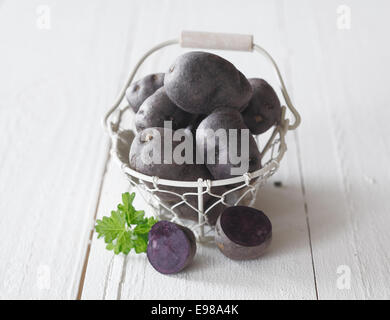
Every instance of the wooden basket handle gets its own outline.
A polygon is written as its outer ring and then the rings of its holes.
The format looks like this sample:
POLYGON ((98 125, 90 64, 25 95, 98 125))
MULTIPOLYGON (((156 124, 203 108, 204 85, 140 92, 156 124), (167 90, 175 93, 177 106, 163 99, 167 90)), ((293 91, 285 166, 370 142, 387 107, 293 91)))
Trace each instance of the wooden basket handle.
POLYGON ((218 33, 207 32, 191 31, 182 31, 180 39, 180 43, 181 47, 186 48, 214 49, 221 50, 249 51, 253 51, 253 36, 251 35, 238 34, 218 33))

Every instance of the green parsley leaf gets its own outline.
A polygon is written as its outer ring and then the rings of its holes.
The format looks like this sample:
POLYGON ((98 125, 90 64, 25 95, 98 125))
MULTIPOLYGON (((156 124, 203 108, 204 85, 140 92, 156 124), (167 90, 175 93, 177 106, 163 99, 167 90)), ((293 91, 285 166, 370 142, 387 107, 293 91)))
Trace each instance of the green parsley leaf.
POLYGON ((107 244, 106 248, 109 250, 113 250, 115 254, 119 254, 121 252, 125 254, 128 254, 134 246, 133 241, 131 238, 131 231, 126 231, 119 234, 116 240, 108 244, 107 244))
POLYGON ((106 243, 111 243, 115 239, 122 233, 126 231, 126 225, 125 216, 123 212, 117 211, 112 211, 110 217, 105 217, 101 220, 97 220, 96 230, 98 233, 98 238, 103 237, 106 243))
POLYGON ((138 235, 143 234, 148 234, 148 233, 151 228, 157 221, 154 217, 149 217, 151 218, 146 218, 134 228, 134 233, 138 235))
POLYGON ((136 210, 133 206, 133 202, 135 197, 135 193, 129 194, 129 192, 122 194, 122 203, 118 205, 116 211, 111 211, 111 217, 104 216, 101 220, 97 220, 95 228, 99 238, 103 237, 106 244, 106 249, 111 250, 116 254, 122 253, 127 255, 133 248, 137 254, 138 253, 147 252, 148 234, 151 228, 157 221, 154 217, 144 218, 144 210, 136 210))
POLYGON ((136 253, 146 252, 147 248, 148 240, 148 235, 146 234, 142 234, 144 235, 138 235, 138 237, 133 240, 134 242, 134 248, 136 253))

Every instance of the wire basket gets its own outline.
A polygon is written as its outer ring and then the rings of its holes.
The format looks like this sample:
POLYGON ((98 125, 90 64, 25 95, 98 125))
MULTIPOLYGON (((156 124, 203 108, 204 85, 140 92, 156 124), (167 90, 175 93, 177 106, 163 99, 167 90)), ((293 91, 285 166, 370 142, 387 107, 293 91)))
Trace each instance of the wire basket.
MULTIPOLYGON (((253 36, 247 35, 227 34, 183 31, 180 38, 163 42, 151 49, 142 56, 130 74, 127 81, 115 103, 105 116, 103 121, 112 142, 112 153, 115 159, 119 161, 122 170, 133 187, 137 188, 138 192, 150 207, 157 218, 172 221, 186 226, 193 230, 199 242, 214 241, 213 232, 213 225, 219 213, 227 206, 244 205, 252 206, 259 190, 276 171, 287 149, 285 138, 287 131, 296 129, 300 123, 300 115, 292 104, 278 67, 271 55, 261 47, 253 42, 253 36), (135 128, 124 127, 124 118, 129 117, 134 118, 134 113, 128 105, 122 103, 126 90, 132 82, 139 68, 151 54, 165 47, 178 44, 184 48, 194 48, 251 51, 259 53, 270 63, 275 72, 286 106, 282 106, 282 113, 280 122, 274 125, 271 133, 263 148, 259 148, 262 160, 263 167, 259 170, 228 179, 216 180, 181 181, 161 179, 158 177, 146 175, 131 169, 129 165, 129 152, 131 144, 135 136, 135 128), (295 118, 292 125, 286 115, 287 107, 295 118), (161 201, 161 193, 168 194, 173 201, 161 201)), ((259 136, 254 136, 259 146, 259 136)))

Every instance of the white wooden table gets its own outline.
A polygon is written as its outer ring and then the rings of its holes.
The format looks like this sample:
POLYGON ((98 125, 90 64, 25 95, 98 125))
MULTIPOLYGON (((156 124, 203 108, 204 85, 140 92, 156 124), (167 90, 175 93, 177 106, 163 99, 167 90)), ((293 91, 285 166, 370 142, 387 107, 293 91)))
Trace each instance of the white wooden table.
MULTIPOLYGON (((390 298, 390 146, 389 69, 390 46, 387 40, 390 26, 388 1, 329 0, 259 1, 140 1, 38 1, 0 1, 0 236, 0 298, 57 299, 132 299, 149 298, 172 299, 381 299, 390 298), (185 272, 172 276, 163 276, 154 271, 144 255, 115 256, 104 249, 104 243, 92 233, 96 217, 106 215, 115 207, 128 184, 109 154, 109 141, 101 126, 101 118, 116 96, 131 67, 144 51, 160 41, 176 37, 182 29, 254 34, 255 41, 270 51, 280 65, 293 99, 304 120, 298 131, 288 133, 288 152, 279 170, 257 198, 256 206, 268 214, 273 224, 273 242, 267 255, 257 261, 237 262, 228 260, 213 247, 200 246, 193 265, 185 272), (349 5, 352 20, 348 26, 348 9, 341 4, 349 5), (272 181, 282 181, 283 186, 277 189, 272 181)), ((272 73, 259 58, 249 53, 219 52, 250 77, 259 76, 272 81, 272 73)), ((141 72, 165 71, 181 49, 170 48, 154 56, 141 72)))

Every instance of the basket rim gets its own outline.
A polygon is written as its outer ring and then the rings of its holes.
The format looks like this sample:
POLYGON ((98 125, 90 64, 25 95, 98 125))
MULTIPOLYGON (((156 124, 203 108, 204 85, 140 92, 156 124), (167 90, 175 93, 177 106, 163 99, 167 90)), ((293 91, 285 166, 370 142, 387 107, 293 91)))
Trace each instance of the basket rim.
MULTIPOLYGON (((287 150, 287 147, 285 143, 285 130, 279 131, 281 141, 278 154, 276 158, 272 160, 263 167, 262 168, 252 172, 248 172, 236 177, 225 179, 220 179, 216 180, 212 179, 204 179, 200 178, 195 181, 188 181, 165 179, 160 178, 157 176, 152 176, 141 173, 129 167, 129 164, 122 162, 117 152, 118 150, 117 145, 118 139, 115 138, 112 152, 119 163, 123 172, 127 175, 134 177, 143 181, 152 183, 158 185, 172 186, 188 188, 225 186, 243 182, 249 183, 251 180, 260 176, 265 176, 273 170, 278 169, 281 160, 287 150)), ((286 128, 288 125, 288 120, 285 124, 286 128)))
POLYGON ((200 178, 196 181, 188 181, 176 180, 162 179, 156 176, 151 176, 143 174, 137 171, 132 169, 128 165, 123 165, 122 169, 125 173, 141 180, 159 185, 171 186, 189 188, 206 187, 208 186, 213 187, 230 185, 242 182, 249 181, 260 176, 265 175, 274 169, 278 168, 279 164, 276 160, 272 160, 269 164, 258 170, 250 173, 246 173, 242 175, 232 178, 215 180, 205 179, 200 178))

